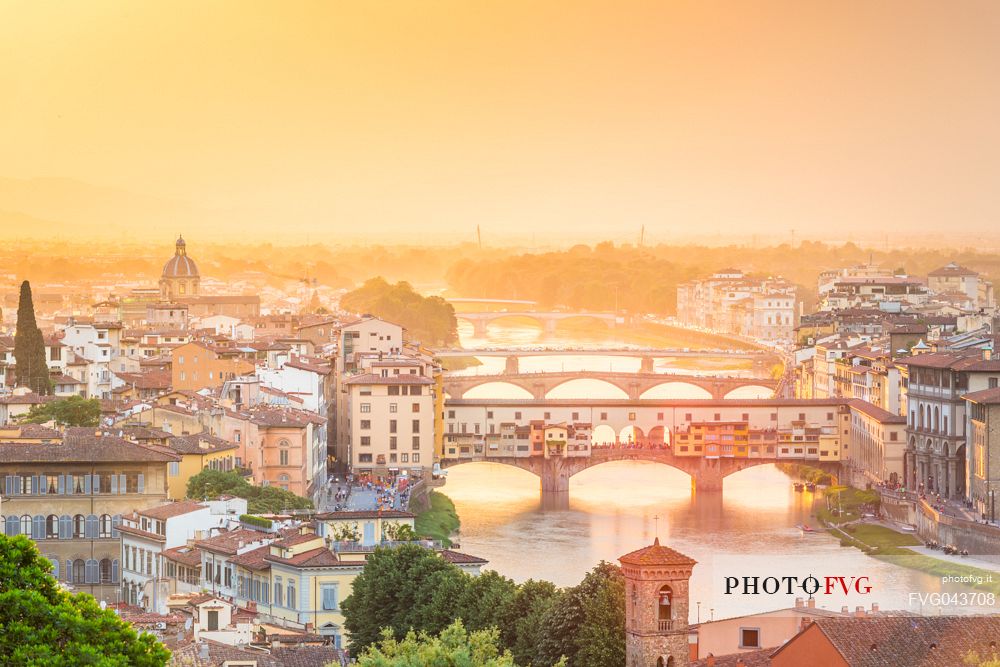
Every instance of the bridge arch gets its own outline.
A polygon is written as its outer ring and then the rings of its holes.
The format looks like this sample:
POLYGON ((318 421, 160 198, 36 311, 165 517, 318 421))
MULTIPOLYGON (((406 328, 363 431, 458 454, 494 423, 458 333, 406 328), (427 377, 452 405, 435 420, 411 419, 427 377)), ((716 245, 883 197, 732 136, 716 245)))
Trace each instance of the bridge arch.
POLYGON ((690 382, 680 381, 666 381, 649 388, 640 395, 639 399, 688 399, 713 398, 712 393, 704 387, 690 382))
POLYGON ((658 425, 650 429, 647 435, 647 441, 650 446, 657 447, 669 446, 671 442, 671 435, 669 429, 662 425, 658 425))
POLYGON ((634 425, 630 424, 622 428, 622 429, 618 435, 619 442, 624 445, 635 445, 644 446, 646 441, 646 437, 642 429, 634 425))
POLYGON ((724 395, 724 399, 744 400, 745 399, 766 399, 774 397, 774 389, 763 385, 755 384, 747 384, 733 389, 724 395))
POLYGON ((611 399, 625 399, 629 398, 627 389, 612 381, 594 378, 575 378, 566 380, 550 388, 546 393, 545 398, 550 399, 577 399, 588 398, 611 399))
POLYGON ((593 428, 591 432, 591 442, 592 446, 608 446, 616 443, 617 439, 617 433, 614 428, 606 424, 602 424, 593 428))
POLYGON ((490 380, 484 380, 483 382, 468 388, 457 398, 479 399, 484 398, 510 398, 517 399, 526 398, 528 399, 533 398, 532 392, 519 384, 504 381, 490 380))

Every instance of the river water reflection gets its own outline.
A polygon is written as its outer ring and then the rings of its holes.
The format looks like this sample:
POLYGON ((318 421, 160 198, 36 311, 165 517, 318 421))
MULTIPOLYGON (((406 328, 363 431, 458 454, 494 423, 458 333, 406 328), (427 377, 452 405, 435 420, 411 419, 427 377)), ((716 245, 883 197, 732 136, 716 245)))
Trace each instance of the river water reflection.
MULTIPOLYGON (((870 577, 871 594, 817 595, 817 606, 833 609, 878 603, 882 609, 904 609, 915 612, 939 613, 921 605, 910 593, 947 592, 976 592, 967 586, 942 583, 939 578, 867 556, 856 549, 843 547, 828 533, 804 533, 795 526, 813 522, 809 514, 820 493, 794 492, 789 478, 772 466, 757 466, 726 478, 723 493, 692 495, 689 476, 659 463, 613 462, 583 471, 571 479, 569 496, 564 506, 546 507, 540 499, 538 479, 525 471, 497 464, 477 463, 451 467, 444 492, 454 500, 462 522, 461 550, 489 559, 491 568, 515 580, 546 579, 563 586, 576 584, 600 559, 617 562, 618 556, 651 543, 655 537, 698 561, 691 582, 691 622, 793 606, 796 595, 724 595, 726 576, 841 576, 870 577)), ((530 332, 491 328, 491 341, 475 341, 463 336, 463 345, 529 343, 530 332)), ((947 614, 995 612, 995 607, 973 606, 946 609, 947 614)), ((602 387, 578 387, 578 397, 605 398, 602 387)), ((510 397, 502 386, 493 388, 495 398, 510 397)))

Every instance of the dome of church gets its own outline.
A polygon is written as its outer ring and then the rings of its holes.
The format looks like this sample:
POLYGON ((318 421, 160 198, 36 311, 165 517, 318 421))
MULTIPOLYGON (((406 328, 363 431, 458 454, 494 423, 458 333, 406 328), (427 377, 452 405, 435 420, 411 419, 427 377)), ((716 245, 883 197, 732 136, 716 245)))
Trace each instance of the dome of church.
POLYGON ((164 266, 162 273, 162 278, 200 278, 197 266, 194 261, 187 256, 186 249, 186 243, 182 237, 179 237, 176 243, 175 250, 175 254, 164 266))

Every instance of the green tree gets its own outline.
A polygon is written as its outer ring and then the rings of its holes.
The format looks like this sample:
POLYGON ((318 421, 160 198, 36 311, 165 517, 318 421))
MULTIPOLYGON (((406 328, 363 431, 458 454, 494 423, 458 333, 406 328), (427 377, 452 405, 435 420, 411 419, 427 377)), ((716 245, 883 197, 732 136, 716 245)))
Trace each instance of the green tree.
POLYGON ((360 287, 342 296, 339 304, 343 309, 358 313, 367 313, 402 325, 416 338, 426 344, 448 344, 457 341, 457 322, 453 306, 440 297, 424 297, 415 291, 409 283, 402 281, 392 285, 380 276, 368 280, 360 287))
POLYGON ((432 551, 415 544, 407 544, 392 548, 376 548, 367 560, 364 569, 353 582, 351 595, 343 601, 344 625, 350 635, 350 650, 355 656, 379 640, 384 628, 390 630, 392 638, 401 639, 411 630, 437 635, 455 618, 453 611, 454 603, 463 593, 470 577, 432 551))
POLYGON ((501 632, 501 643, 512 651, 515 661, 520 665, 530 665, 536 656, 536 649, 546 631, 543 622, 544 617, 551 607, 560 591, 550 582, 546 581, 527 580, 518 586, 511 603, 505 608, 505 617, 499 625, 501 632))
POLYGON ((58 399, 45 403, 32 406, 29 412, 20 419, 20 423, 45 423, 53 420, 62 425, 71 426, 98 426, 101 412, 101 405, 99 399, 88 399, 78 396, 72 396, 62 399, 58 399))
POLYGON ((111 610, 102 610, 94 598, 86 594, 72 595, 59 589, 54 579, 49 575, 50 565, 39 553, 34 543, 24 536, 7 537, 0 535, 0 654, 6 667, 74 667, 78 665, 93 665, 97 667, 164 667, 170 656, 170 652, 151 635, 137 633, 111 610))
POLYGON ((253 514, 279 513, 286 510, 313 508, 312 500, 298 496, 287 490, 276 487, 262 487, 251 484, 236 471, 221 471, 206 468, 189 479, 187 487, 187 497, 194 499, 215 499, 222 495, 231 495, 248 500, 248 513, 253 514))
POLYGON ((14 352, 16 367, 16 385, 29 387, 35 393, 47 395, 53 390, 46 359, 44 340, 36 321, 30 285, 26 279, 21 285, 16 327, 14 352))
POLYGON ((602 560, 577 586, 564 590, 554 601, 542 620, 546 631, 537 647, 536 654, 540 664, 547 665, 555 662, 564 655, 572 667, 603 667, 608 664, 625 664, 624 613, 624 586, 620 568, 602 560))
POLYGON ((467 632, 461 621, 456 620, 442 631, 437 637, 425 632, 417 633, 411 630, 399 641, 390 628, 384 630, 378 643, 369 647, 360 657, 358 664, 363 667, 516 667, 510 651, 501 651, 498 644, 498 631, 494 629, 467 632))

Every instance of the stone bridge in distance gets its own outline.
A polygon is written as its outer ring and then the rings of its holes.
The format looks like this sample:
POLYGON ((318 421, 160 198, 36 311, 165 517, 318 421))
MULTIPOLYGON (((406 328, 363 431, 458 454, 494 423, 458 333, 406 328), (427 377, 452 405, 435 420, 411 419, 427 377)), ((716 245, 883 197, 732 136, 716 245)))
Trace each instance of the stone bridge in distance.
POLYGON ((692 492, 722 492, 724 478, 734 473, 754 466, 781 463, 804 463, 838 476, 841 470, 841 462, 789 457, 731 457, 709 458, 698 456, 675 456, 671 448, 615 448, 593 448, 588 456, 560 456, 546 457, 537 455, 526 457, 481 455, 441 460, 441 468, 447 468, 468 463, 485 462, 509 465, 528 471, 539 477, 541 494, 568 494, 570 478, 583 470, 612 461, 650 461, 670 466, 691 475, 692 492))
POLYGON ((699 376, 659 373, 637 373, 574 371, 570 372, 508 373, 493 375, 446 375, 443 382, 444 391, 453 399, 459 399, 475 387, 490 383, 506 383, 525 389, 536 399, 545 399, 548 393, 560 385, 572 380, 585 379, 602 380, 622 390, 629 399, 639 399, 647 391, 661 385, 680 383, 696 386, 708 392, 713 399, 724 399, 731 391, 744 387, 762 387, 774 390, 778 384, 777 380, 747 377, 699 376))

